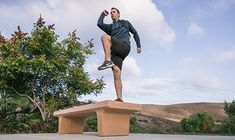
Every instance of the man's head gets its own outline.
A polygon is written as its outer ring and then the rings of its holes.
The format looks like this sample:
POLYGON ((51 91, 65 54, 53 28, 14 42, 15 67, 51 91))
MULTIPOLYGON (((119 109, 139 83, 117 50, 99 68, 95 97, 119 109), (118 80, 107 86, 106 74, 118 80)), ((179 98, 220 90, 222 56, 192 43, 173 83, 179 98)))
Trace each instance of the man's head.
POLYGON ((120 17, 120 12, 117 8, 113 7, 111 9, 111 16, 112 20, 118 20, 120 17))

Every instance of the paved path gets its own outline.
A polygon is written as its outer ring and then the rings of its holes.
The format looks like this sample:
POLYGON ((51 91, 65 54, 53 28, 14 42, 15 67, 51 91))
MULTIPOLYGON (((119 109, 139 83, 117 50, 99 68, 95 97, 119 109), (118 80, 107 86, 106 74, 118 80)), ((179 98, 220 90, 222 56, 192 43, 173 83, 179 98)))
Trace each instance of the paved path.
POLYGON ((49 134, 22 134, 4 135, 0 135, 0 140, 101 140, 105 139, 122 140, 235 140, 235 136, 203 136, 185 135, 171 135, 151 134, 130 134, 129 136, 115 137, 99 137, 94 133, 74 134, 56 134, 51 133, 49 134))

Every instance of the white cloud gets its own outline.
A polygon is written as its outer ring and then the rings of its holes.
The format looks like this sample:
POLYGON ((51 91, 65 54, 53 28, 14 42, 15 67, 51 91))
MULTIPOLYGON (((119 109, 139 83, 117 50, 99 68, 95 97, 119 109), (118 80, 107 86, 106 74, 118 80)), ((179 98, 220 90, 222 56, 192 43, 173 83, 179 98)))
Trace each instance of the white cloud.
POLYGON ((216 57, 216 61, 220 62, 224 62, 235 61, 235 47, 232 48, 228 50, 217 52, 215 56, 216 57))
MULTIPOLYGON (((218 101, 224 101, 225 95, 221 93, 222 84, 216 76, 208 72, 196 71, 195 70, 191 72, 184 72, 183 75, 178 74, 179 78, 167 77, 161 77, 155 76, 147 78, 138 78, 135 80, 130 79, 123 82, 124 96, 127 100, 136 100, 137 102, 150 103, 159 104, 163 104, 189 102, 200 102, 208 100, 213 101, 211 100, 218 101)), ((226 99, 230 97, 227 94, 226 99)))
POLYGON ((137 64, 135 59, 133 57, 129 56, 124 60, 123 67, 123 72, 128 75, 130 75, 137 76, 141 74, 141 70, 137 64))
POLYGON ((181 62, 180 60, 180 64, 181 64, 185 67, 186 67, 192 64, 194 61, 193 57, 188 57, 184 58, 181 62))
POLYGON ((205 92, 209 90, 216 90, 220 88, 221 88, 221 84, 218 78, 215 76, 211 74, 204 72, 197 72, 193 72, 185 73, 185 75, 182 75, 181 79, 182 80, 178 79, 163 77, 159 77, 155 76, 147 78, 140 77, 139 79, 137 76, 136 80, 130 79, 131 80, 126 80, 123 82, 124 88, 124 92, 126 93, 130 93, 131 96, 137 96, 150 97, 159 96, 162 94, 166 94, 174 96, 176 96, 180 93, 182 89, 186 89, 186 88, 190 89, 194 92, 203 91, 205 92), (173 94, 176 93, 176 95, 173 94))
POLYGON ((125 6, 123 10, 122 8, 123 13, 125 13, 124 18, 130 19, 137 28, 141 35, 144 42, 151 42, 155 44, 168 45, 172 44, 175 39, 175 34, 173 30, 167 23, 164 16, 160 10, 150 1, 148 0, 140 1, 128 0, 130 1, 125 1, 125 6), (133 5, 134 2, 136 4, 130 8, 130 5, 133 5))
MULTIPOLYGON (((129 102, 141 103, 148 104, 165 104, 195 102, 199 102, 208 101, 208 99, 221 102, 225 99, 225 96, 220 92, 219 88, 221 88, 221 84, 217 78, 211 74, 199 72, 194 72, 190 73, 186 73, 180 77, 185 79, 183 80, 178 80, 174 78, 154 76, 150 77, 143 77, 139 76, 126 78, 123 81, 123 97, 124 101, 129 102)), ((107 81, 107 86, 104 90, 104 93, 97 97, 91 96, 86 96, 85 99, 91 99, 99 101, 106 100, 114 100, 116 97, 115 91, 112 78, 107 81)), ((226 99, 230 97, 231 96, 226 96, 226 99)))
POLYGON ((222 83, 220 81, 216 76, 211 73, 204 71, 197 70, 197 71, 194 70, 190 72, 185 72, 183 77, 185 82, 183 83, 190 86, 190 88, 194 88, 197 92, 199 90, 202 91, 215 91, 220 88, 222 87, 222 83))
POLYGON ((202 36, 205 32, 204 29, 195 23, 191 23, 188 28, 187 35, 188 33, 188 36, 194 37, 198 37, 202 36))
MULTIPOLYGON (((138 77, 130 78, 127 80, 123 80, 123 98, 126 102, 145 103, 156 103, 165 104, 170 102, 172 100, 167 99, 165 102, 164 100, 169 97, 169 94, 172 94, 171 98, 176 96, 169 92, 169 88, 171 91, 173 85, 175 85, 171 82, 175 80, 173 79, 161 77, 155 77, 157 76, 146 78, 136 76, 138 77)), ((105 89, 104 88, 104 93, 97 97, 91 96, 87 96, 83 98, 85 99, 93 99, 98 101, 107 100, 112 100, 116 98, 115 89, 113 84, 113 80, 109 79, 111 80, 107 80, 107 85, 105 89)))
POLYGON ((202 90, 214 89, 212 88, 217 89, 222 87, 221 83, 217 76, 213 74, 213 71, 208 71, 208 70, 201 67, 201 61, 192 57, 187 57, 180 61, 181 66, 182 64, 182 69, 178 72, 177 77, 177 79, 180 79, 180 84, 182 84, 188 87, 189 85, 190 87, 188 88, 194 88, 196 92, 198 89, 202 90))
POLYGON ((147 97, 151 97, 164 93, 168 91, 168 88, 173 84, 170 82, 174 81, 173 79, 160 77, 153 77, 149 78, 141 78, 137 80, 132 80, 134 79, 124 81, 123 84, 125 94, 126 93, 131 93, 127 96, 138 96, 147 97))
MULTIPOLYGON (((1 27, 9 27, 9 24, 26 25, 32 24, 41 13, 48 23, 56 23, 56 29, 63 37, 69 32, 78 29, 78 33, 84 38, 97 38, 101 32, 96 25, 99 16, 103 9, 109 9, 114 6, 120 9, 121 13, 121 17, 129 20, 138 31, 140 35, 142 43, 144 42, 146 43, 151 42, 156 44, 160 42, 162 44, 170 44, 174 41, 175 37, 174 31, 172 29, 166 22, 162 13, 154 4, 151 0, 128 0, 112 1, 100 0, 98 3, 94 0, 89 0, 83 1, 79 0, 71 0, 67 1, 61 0, 30 1, 21 1, 15 4, 14 3, 2 4, 0 6, 0 17, 1 23, 1 27)), ((107 22, 111 22, 110 17, 104 20, 107 22)), ((28 28, 28 26, 24 26, 28 28)))

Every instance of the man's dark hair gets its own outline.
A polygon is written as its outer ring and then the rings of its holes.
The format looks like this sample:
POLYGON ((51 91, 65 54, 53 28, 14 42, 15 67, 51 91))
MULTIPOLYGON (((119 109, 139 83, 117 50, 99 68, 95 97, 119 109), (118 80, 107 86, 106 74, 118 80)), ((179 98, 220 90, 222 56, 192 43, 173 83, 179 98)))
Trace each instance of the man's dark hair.
POLYGON ((120 12, 117 8, 113 7, 112 6, 111 10, 115 9, 118 13, 119 15, 120 13, 120 12))

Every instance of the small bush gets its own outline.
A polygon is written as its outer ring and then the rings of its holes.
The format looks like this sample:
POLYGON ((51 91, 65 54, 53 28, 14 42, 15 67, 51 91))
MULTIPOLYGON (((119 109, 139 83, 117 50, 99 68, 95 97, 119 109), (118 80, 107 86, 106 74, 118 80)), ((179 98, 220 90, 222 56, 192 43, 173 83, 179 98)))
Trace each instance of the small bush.
POLYGON ((130 133, 142 133, 143 131, 143 129, 139 127, 137 123, 137 119, 135 117, 131 117, 130 120, 130 128, 129 129, 130 133))
POLYGON ((85 131, 96 132, 97 132, 98 128, 97 127, 97 117, 91 117, 86 120, 86 126, 85 124, 86 128, 85 126, 85 131))
POLYGON ((214 125, 212 117, 210 116, 206 113, 199 113, 197 114, 191 115, 188 119, 186 118, 182 119, 180 123, 181 127, 181 129, 183 132, 190 133, 206 133, 211 132, 211 130, 214 125))

